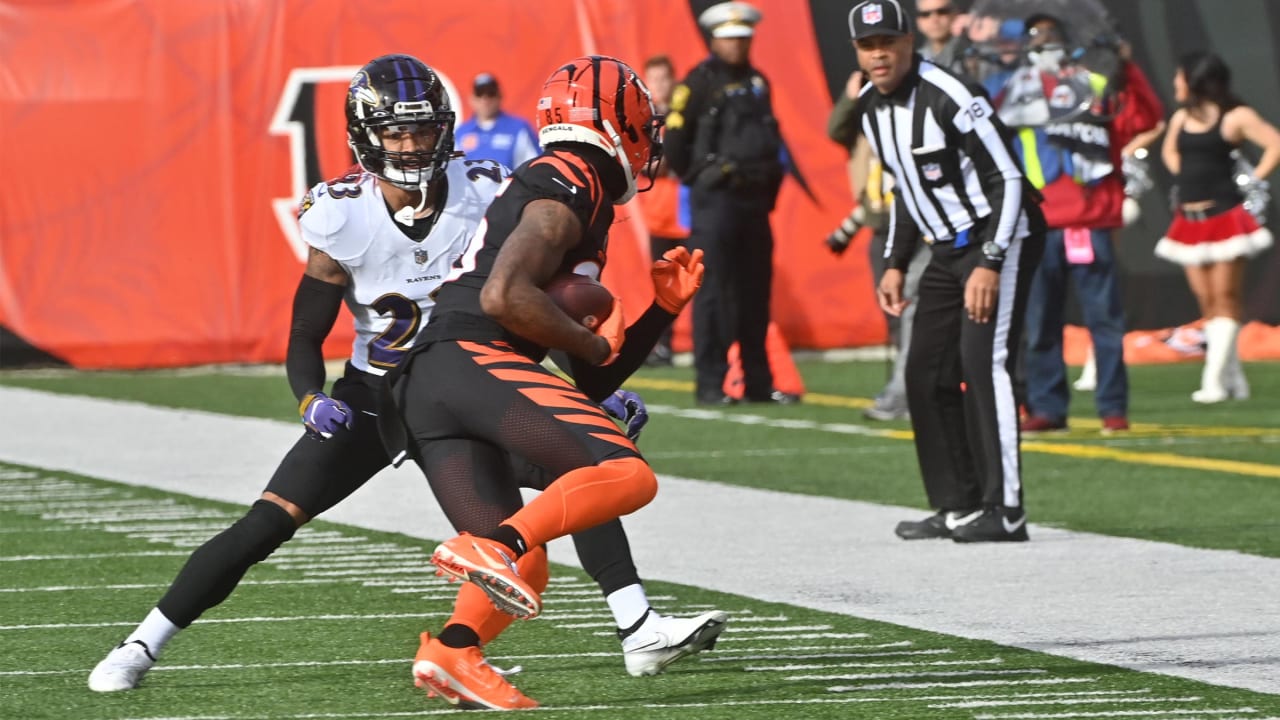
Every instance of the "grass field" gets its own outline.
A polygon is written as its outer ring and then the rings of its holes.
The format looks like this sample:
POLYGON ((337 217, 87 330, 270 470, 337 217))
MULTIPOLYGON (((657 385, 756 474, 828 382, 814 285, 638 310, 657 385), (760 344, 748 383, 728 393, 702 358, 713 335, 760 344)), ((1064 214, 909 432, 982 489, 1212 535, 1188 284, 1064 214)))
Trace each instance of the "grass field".
MULTIPOLYGON (((16 718, 390 718, 455 712, 423 698, 407 678, 418 631, 440 625, 453 595, 425 566, 430 544, 418 539, 318 521, 251 574, 236 594, 177 639, 139 691, 102 697, 85 689, 86 671, 152 607, 190 550, 237 518, 243 507, 9 463, 0 464, 0 641, 0 716, 16 718)), ((523 665, 514 682, 545 705, 538 716, 674 718, 1127 718, 1261 718, 1280 715, 1280 697, 1101 665, 680 585, 649 583, 656 606, 688 612, 712 605, 731 611, 733 622, 716 650, 680 664, 658 679, 625 677, 607 613, 593 585, 577 570, 557 567, 544 618, 515 627, 489 649, 496 665, 523 665)), ((1255 400, 1203 408, 1186 399, 1199 370, 1191 365, 1132 368, 1134 433, 1101 436, 1087 395, 1076 395, 1071 433, 1025 441, 1027 499, 1033 522, 1084 531, 1280 557, 1280 411, 1280 366, 1255 363, 1249 369, 1255 400)), ((882 365, 805 363, 800 367, 811 392, 804 404, 792 407, 743 407, 709 416, 692 405, 688 370, 643 370, 630 385, 646 397, 653 415, 641 445, 660 473, 809 495, 920 507, 923 500, 906 424, 865 424, 857 412, 883 381, 882 365)), ((0 384, 293 421, 292 400, 280 375, 224 371, 209 373, 0 374, 0 384)))

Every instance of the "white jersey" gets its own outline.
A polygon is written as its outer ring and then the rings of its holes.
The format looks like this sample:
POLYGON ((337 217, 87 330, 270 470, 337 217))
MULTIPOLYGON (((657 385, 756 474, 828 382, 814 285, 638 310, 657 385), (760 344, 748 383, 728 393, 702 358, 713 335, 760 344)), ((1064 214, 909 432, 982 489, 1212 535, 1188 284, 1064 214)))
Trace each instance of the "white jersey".
POLYGON ((447 197, 440 215, 425 240, 416 241, 407 236, 390 214, 375 176, 362 171, 312 187, 303 201, 299 220, 304 243, 332 257, 350 275, 344 301, 353 316, 356 335, 350 360, 354 368, 380 376, 397 365, 411 347, 420 328, 425 325, 434 306, 434 294, 478 228, 501 182, 510 172, 493 161, 454 161, 447 166, 447 197))

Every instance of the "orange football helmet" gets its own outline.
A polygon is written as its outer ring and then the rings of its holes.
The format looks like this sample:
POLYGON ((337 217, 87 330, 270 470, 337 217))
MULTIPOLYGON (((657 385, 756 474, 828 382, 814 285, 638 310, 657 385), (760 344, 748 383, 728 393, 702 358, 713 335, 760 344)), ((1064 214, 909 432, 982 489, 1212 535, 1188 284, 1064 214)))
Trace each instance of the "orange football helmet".
POLYGON ((636 177, 643 174, 652 181, 661 152, 660 132, 663 118, 656 113, 649 90, 630 66, 614 57, 592 55, 574 59, 556 69, 546 81, 535 113, 539 139, 542 146, 560 142, 581 142, 600 148, 618 161, 626 174, 627 190, 623 196, 615 199, 614 204, 623 204, 636 193, 636 177))

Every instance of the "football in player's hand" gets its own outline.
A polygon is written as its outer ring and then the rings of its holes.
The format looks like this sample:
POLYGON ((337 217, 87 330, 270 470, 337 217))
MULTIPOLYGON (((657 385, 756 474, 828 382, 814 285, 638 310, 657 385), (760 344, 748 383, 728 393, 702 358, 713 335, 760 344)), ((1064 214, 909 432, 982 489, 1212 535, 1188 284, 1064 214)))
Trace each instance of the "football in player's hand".
POLYGON ((612 293, 599 282, 587 276, 567 272, 554 276, 543 289, 553 302, 569 316, 590 329, 594 329, 611 314, 614 300, 612 293))

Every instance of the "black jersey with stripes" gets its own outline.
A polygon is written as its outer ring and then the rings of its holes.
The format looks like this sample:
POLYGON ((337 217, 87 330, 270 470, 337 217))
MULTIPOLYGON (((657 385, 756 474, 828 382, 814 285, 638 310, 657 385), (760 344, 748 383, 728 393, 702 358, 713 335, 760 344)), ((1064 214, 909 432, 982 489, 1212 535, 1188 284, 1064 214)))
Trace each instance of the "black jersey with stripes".
POLYGON ((1040 217, 1038 193, 1028 183, 1012 146, 1013 134, 996 115, 983 88, 940 67, 916 54, 911 69, 893 92, 884 96, 869 82, 859 96, 861 128, 883 165, 895 178, 894 204, 886 252, 890 267, 906 268, 920 232, 937 242, 953 242, 958 246, 971 244, 992 250, 983 265, 999 270, 1003 253, 1014 239, 1027 236, 1040 217))
POLYGON ((440 340, 504 341, 535 360, 544 358, 547 350, 509 331, 483 312, 480 302, 480 291, 491 273, 496 258, 506 239, 518 225, 525 207, 535 200, 550 199, 568 206, 580 220, 583 232, 579 242, 565 254, 560 270, 569 270, 599 279, 607 257, 608 232, 614 220, 613 199, 624 191, 616 185, 625 182, 616 162, 601 150, 581 144, 550 146, 547 151, 516 169, 485 214, 484 222, 437 295, 435 309, 418 342, 419 348, 440 340))

